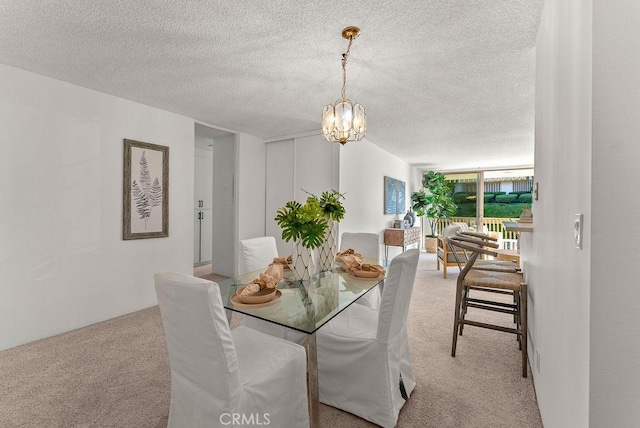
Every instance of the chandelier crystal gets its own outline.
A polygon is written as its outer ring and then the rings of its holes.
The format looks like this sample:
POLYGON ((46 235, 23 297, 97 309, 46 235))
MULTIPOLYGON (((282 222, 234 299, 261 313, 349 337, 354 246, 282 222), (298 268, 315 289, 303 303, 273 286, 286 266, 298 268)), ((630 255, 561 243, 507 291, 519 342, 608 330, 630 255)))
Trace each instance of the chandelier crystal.
POLYGON ((360 104, 352 101, 346 98, 346 65, 353 41, 359 34, 361 30, 357 27, 351 26, 345 28, 342 32, 342 36, 349 40, 347 51, 342 56, 342 62, 343 80, 341 98, 334 103, 324 107, 322 114, 322 132, 325 138, 331 142, 338 142, 343 145, 351 141, 360 141, 366 134, 366 115, 365 108, 360 104))

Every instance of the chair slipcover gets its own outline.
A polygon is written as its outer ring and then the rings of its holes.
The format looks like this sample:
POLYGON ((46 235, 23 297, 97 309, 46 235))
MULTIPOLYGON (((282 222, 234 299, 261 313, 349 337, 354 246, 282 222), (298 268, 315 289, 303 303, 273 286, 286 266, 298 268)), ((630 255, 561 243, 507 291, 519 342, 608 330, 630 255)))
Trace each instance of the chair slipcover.
POLYGON ((324 403, 357 415, 383 427, 395 427, 399 412, 405 401, 403 394, 408 397, 416 385, 409 352, 407 325, 408 310, 417 268, 419 253, 418 249, 410 249, 394 258, 390 265, 379 311, 360 305, 352 305, 317 332, 317 341, 320 401, 324 403))
POLYGON ((227 322, 218 285, 213 282, 178 273, 165 272, 154 275, 156 291, 163 321, 171 367, 171 399, 168 425, 175 427, 227 427, 235 414, 261 421, 264 426, 268 419, 270 426, 295 427, 308 427, 309 423, 306 380, 306 357, 304 348, 291 342, 266 335, 241 326, 231 331, 227 322))
MULTIPOLYGON (((380 238, 378 233, 355 233, 345 232, 341 234, 340 247, 340 252, 350 248, 353 249, 365 258, 380 260, 380 238)), ((357 300, 356 303, 376 309, 378 309, 380 304, 380 296, 383 289, 383 283, 382 283, 357 300)))
POLYGON ((278 257, 278 253, 275 238, 270 236, 241 240, 240 241, 242 252, 241 274, 254 271, 265 268, 272 263, 274 258, 278 257))
POLYGON ((378 260, 380 259, 380 238, 378 233, 355 233, 345 232, 341 234, 340 251, 343 251, 349 248, 353 249, 360 253, 363 257, 378 260))
MULTIPOLYGON (((279 257, 277 248, 275 238, 271 236, 262 237, 240 240, 242 251, 242 262, 240 268, 240 275, 247 273, 263 269, 273 262, 273 259, 279 257)), ((272 336, 279 337, 299 344, 303 344, 307 338, 306 334, 266 321, 261 320, 250 316, 244 316, 244 325, 250 328, 272 336)))

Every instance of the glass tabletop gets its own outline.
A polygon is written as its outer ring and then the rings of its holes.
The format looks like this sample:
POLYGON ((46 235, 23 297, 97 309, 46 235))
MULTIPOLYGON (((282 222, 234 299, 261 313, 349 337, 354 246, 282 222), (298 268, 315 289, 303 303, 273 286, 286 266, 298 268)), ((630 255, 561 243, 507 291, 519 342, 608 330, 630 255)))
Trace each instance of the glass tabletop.
POLYGON ((384 276, 372 279, 359 278, 340 268, 335 269, 317 274, 307 281, 293 280, 293 271, 285 270, 284 279, 278 283, 276 298, 265 304, 252 305, 239 302, 234 296, 235 292, 258 277, 262 270, 219 282, 224 307, 229 310, 274 323, 306 333, 311 334, 365 294, 384 281, 384 276))

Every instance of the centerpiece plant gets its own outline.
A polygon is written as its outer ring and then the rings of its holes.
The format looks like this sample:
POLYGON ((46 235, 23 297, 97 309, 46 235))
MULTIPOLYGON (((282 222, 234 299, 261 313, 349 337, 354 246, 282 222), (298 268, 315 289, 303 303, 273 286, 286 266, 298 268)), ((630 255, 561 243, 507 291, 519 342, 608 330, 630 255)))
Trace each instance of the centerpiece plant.
POLYGON ((282 228, 282 238, 286 243, 291 241, 295 242, 293 259, 294 267, 296 274, 300 280, 309 280, 313 266, 312 251, 323 244, 328 223, 323 214, 322 209, 317 199, 309 197, 304 205, 296 201, 288 201, 285 206, 279 209, 275 218, 276 223, 282 228))
POLYGON ((322 212, 322 215, 327 222, 327 228, 324 241, 319 250, 319 262, 321 271, 331 270, 337 251, 338 223, 345 217, 346 210, 342 202, 346 197, 338 191, 333 189, 330 191, 323 191, 319 198, 311 193, 308 200, 311 199, 318 204, 322 212))
POLYGON ((309 198, 305 204, 303 205, 296 201, 288 201, 283 208, 278 210, 275 220, 282 229, 282 238, 287 242, 292 241, 301 243, 305 248, 314 249, 319 247, 323 243, 327 223, 322 214, 321 208, 317 202, 309 198))
POLYGON ((294 201, 288 201, 285 206, 278 210, 275 220, 282 230, 282 239, 286 242, 294 241, 295 245, 294 250, 294 267, 299 279, 309 279, 313 266, 311 252, 319 247, 320 270, 330 270, 335 256, 337 244, 337 223, 344 218, 346 211, 342 202, 344 195, 335 190, 321 192, 320 197, 308 192, 309 196, 304 204, 294 201))

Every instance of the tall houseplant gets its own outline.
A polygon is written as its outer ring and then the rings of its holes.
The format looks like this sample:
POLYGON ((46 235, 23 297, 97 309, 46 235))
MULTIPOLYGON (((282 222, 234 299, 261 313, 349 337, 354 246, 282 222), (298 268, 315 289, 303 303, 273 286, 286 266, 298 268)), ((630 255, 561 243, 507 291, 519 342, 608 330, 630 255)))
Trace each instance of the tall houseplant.
POLYGON ((278 210, 275 220, 282 229, 282 239, 288 242, 293 240, 295 244, 293 257, 294 269, 299 280, 309 280, 313 269, 312 249, 313 250, 321 246, 324 241, 327 222, 323 215, 321 207, 316 198, 309 197, 304 205, 296 201, 288 201, 285 206, 278 210))
POLYGON ((309 196, 313 201, 319 205, 323 216, 327 222, 327 229, 325 235, 324 241, 319 250, 319 264, 320 271, 324 271, 331 270, 337 250, 337 224, 344 218, 346 211, 341 199, 344 200, 344 195, 340 193, 337 190, 333 189, 322 193, 320 197, 313 195, 309 196))
POLYGON ((413 193, 411 197, 413 204, 413 208, 418 216, 426 216, 428 220, 430 228, 430 234, 425 236, 425 246, 428 252, 435 252, 435 241, 437 224, 439 219, 452 217, 456 213, 457 207, 452 198, 452 190, 450 186, 446 181, 444 174, 438 172, 430 171, 423 175, 422 183, 424 188, 413 193))

